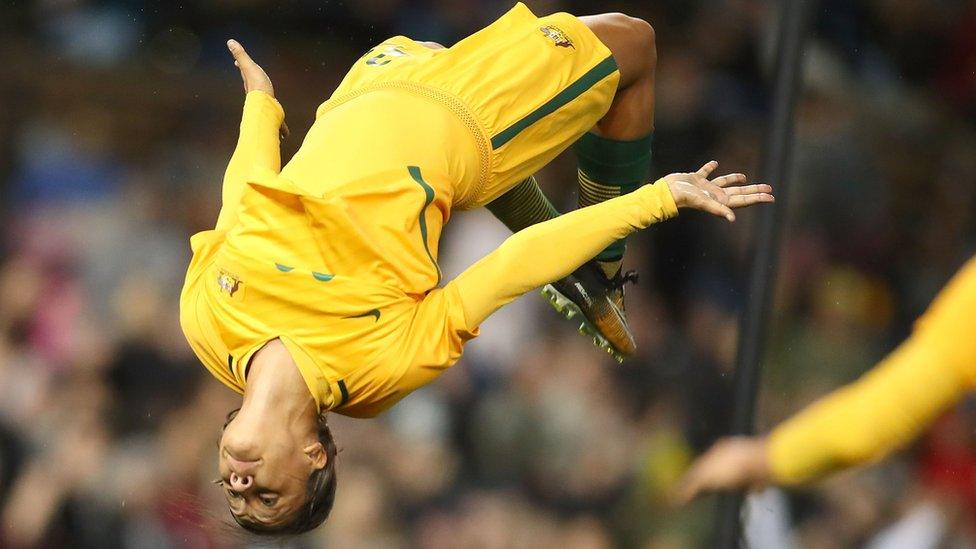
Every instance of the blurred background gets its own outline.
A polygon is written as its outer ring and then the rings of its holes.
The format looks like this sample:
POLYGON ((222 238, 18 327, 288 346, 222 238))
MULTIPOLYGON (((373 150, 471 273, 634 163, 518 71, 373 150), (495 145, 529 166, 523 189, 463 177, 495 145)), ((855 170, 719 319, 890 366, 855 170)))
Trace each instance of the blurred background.
MULTIPOLYGON (((0 3, 0 547, 234 547, 258 544, 237 534, 217 487, 214 449, 223 417, 240 399, 211 378, 191 354, 178 327, 177 299, 193 233, 211 227, 217 215, 221 175, 235 143, 242 99, 239 76, 223 44, 236 36, 271 76, 291 129, 282 157, 293 155, 315 112, 354 60, 372 45, 396 34, 450 44, 491 21, 511 6, 509 0, 225 0, 210 2, 11 1, 0 3)), ((667 503, 667 493, 690 459, 726 431, 730 412, 730 381, 755 213, 745 212, 734 226, 692 213, 631 238, 626 265, 641 270, 641 282, 628 293, 628 312, 638 336, 639 358, 618 367, 531 294, 490 319, 455 368, 375 421, 331 417, 340 452, 338 500, 329 523, 293 547, 675 548, 707 546, 714 513, 711 499, 677 510, 667 503)), ((935 293, 974 250, 976 231, 976 3, 972 0, 821 0, 806 57, 805 89, 799 104, 791 199, 760 401, 760 427, 766 429, 821 394, 860 375, 903 338, 935 293)), ((712 157, 722 160, 722 170, 756 174, 768 111, 766 89, 777 3, 757 0, 527 0, 536 13, 621 11, 650 20, 657 32, 659 56, 655 174, 693 170, 712 157)), ((976 400, 969 400, 937 422, 918 443, 884 464, 793 491, 769 490, 749 500, 747 533, 754 547, 971 547, 976 545, 976 400)), ((446 274, 457 273, 508 236, 501 224, 479 211, 459 214, 448 227, 440 259, 446 274)), ((539 176, 555 203, 569 210, 576 202, 574 159, 566 154, 539 176)))

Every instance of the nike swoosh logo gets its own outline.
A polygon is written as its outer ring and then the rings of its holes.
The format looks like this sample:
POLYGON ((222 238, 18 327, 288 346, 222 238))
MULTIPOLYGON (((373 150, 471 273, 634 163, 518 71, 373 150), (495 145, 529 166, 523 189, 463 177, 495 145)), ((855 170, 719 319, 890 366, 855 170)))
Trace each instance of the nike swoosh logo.
POLYGON ((370 316, 374 317, 374 322, 376 322, 380 319, 381 313, 378 309, 373 309, 361 314, 344 317, 343 318, 349 319, 362 318, 370 316))

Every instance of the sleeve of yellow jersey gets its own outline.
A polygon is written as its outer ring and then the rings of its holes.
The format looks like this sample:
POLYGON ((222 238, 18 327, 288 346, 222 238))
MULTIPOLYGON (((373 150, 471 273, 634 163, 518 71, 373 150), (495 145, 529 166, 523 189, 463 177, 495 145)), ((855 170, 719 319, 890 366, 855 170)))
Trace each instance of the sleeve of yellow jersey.
POLYGON ((262 91, 251 91, 246 95, 237 145, 226 169, 222 187, 222 205, 216 226, 216 230, 227 230, 236 224, 238 206, 249 175, 257 168, 270 169, 276 173, 280 172, 280 157, 279 130, 284 117, 283 109, 274 97, 262 91))
POLYGON ((916 325, 913 334, 875 368, 854 383, 830 394, 775 429, 769 439, 769 457, 773 478, 781 484, 796 484, 817 478, 833 470, 879 459, 910 441, 926 426, 976 385, 976 260, 972 258, 940 294, 916 325))
POLYGON ((429 382, 460 358, 464 343, 478 334, 479 325, 493 312, 526 292, 567 275, 614 242, 634 231, 677 215, 677 209, 666 183, 659 182, 652 185, 646 185, 629 194, 592 206, 580 209, 546 222, 531 226, 511 236, 494 251, 478 261, 441 289, 431 290, 415 315, 413 333, 409 338, 414 350, 413 360, 417 366, 409 369, 399 380, 397 390, 402 396, 429 382))
POLYGON ((459 294, 467 326, 473 329, 479 325, 493 312, 528 291, 566 276, 611 244, 635 231, 677 215, 677 209, 669 188, 662 180, 652 185, 646 185, 629 194, 568 213, 552 220, 529 227, 513 235, 494 251, 477 262, 451 282, 459 294))

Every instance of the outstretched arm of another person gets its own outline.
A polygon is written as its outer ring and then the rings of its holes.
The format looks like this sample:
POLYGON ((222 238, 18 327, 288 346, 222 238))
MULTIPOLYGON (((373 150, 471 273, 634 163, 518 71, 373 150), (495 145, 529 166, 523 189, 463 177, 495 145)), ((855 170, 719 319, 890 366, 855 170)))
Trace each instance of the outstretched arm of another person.
POLYGON ((632 193, 568 213, 555 219, 529 227, 511 236, 496 250, 480 260, 452 281, 459 292, 468 326, 475 327, 496 310, 528 291, 568 275, 613 242, 633 232, 677 215, 678 208, 687 207, 706 211, 733 221, 735 217, 731 209, 774 200, 769 185, 743 185, 747 179, 741 174, 733 174, 709 180, 708 176, 718 165, 713 160, 696 172, 672 174, 651 185, 645 185, 632 193))
POLYGON ((778 426, 769 437, 732 437, 718 442, 693 464, 679 485, 677 499, 682 503, 705 492, 757 487, 770 482, 789 485, 815 480, 835 470, 878 460, 912 440, 939 415, 976 386, 976 338, 972 335, 976 322, 976 259, 971 259, 940 294, 917 324, 914 333, 876 367, 859 380, 828 395, 778 426))
POLYGON ((909 442, 941 413, 958 401, 966 391, 972 390, 976 376, 976 339, 973 335, 976 324, 976 260, 970 260, 966 267, 952 280, 918 322, 914 333, 872 371, 856 382, 831 394, 776 429, 769 438, 769 459, 772 478, 781 483, 793 484, 819 477, 835 469, 877 460, 909 442))
POLYGON ((238 142, 225 172, 222 189, 222 205, 216 226, 217 230, 226 230, 236 225, 238 205, 248 178, 258 167, 278 173, 280 169, 280 136, 287 135, 283 109, 274 97, 274 90, 269 78, 262 68, 256 64, 238 42, 230 40, 227 45, 241 73, 246 94, 238 142))

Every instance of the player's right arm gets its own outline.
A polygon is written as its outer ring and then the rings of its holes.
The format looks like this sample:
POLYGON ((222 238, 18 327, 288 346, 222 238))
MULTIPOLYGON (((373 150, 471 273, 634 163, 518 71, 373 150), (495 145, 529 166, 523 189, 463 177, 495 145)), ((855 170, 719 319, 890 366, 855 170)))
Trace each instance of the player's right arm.
POLYGON ((258 167, 278 173, 280 169, 280 136, 287 135, 283 109, 274 97, 274 90, 270 79, 262 68, 253 61, 241 45, 236 40, 230 40, 227 45, 241 74, 246 94, 238 142, 224 175, 222 190, 222 206, 216 226, 217 230, 227 230, 236 223, 238 203, 248 178, 258 167))
POLYGON ((709 180, 709 176, 719 163, 711 161, 697 172, 672 174, 652 185, 646 185, 629 194, 568 213, 552 220, 529 227, 513 235, 498 248, 462 273, 451 284, 456 286, 462 302, 466 322, 469 327, 475 327, 497 309, 532 289, 564 277, 595 256, 607 246, 633 232, 677 215, 679 207, 698 209, 734 221, 733 209, 763 202, 773 202, 769 185, 743 185, 747 178, 741 174, 732 174, 709 180))
POLYGON ((934 419, 976 386, 976 339, 973 335, 976 318, 976 259, 971 259, 940 294, 917 324, 913 334, 874 369, 856 382, 830 394, 779 426, 767 438, 739 437, 720 441, 694 463, 680 485, 678 499, 688 501, 703 492, 751 487, 771 482, 790 485, 817 479, 837 469, 877 460, 909 442, 934 419))

